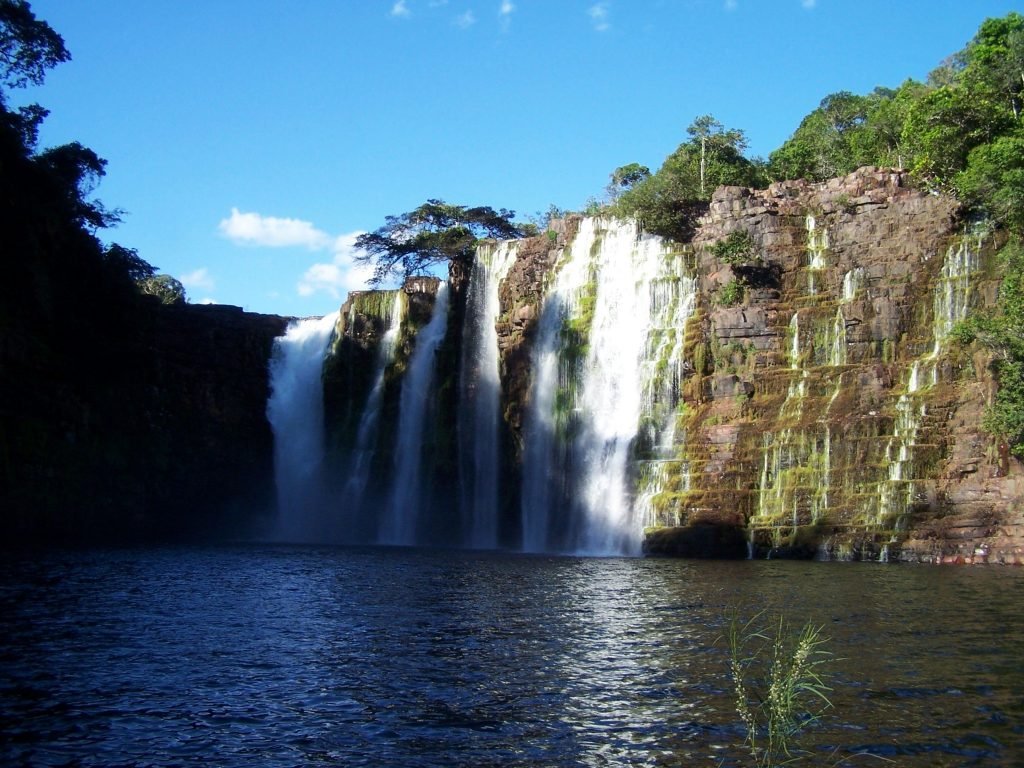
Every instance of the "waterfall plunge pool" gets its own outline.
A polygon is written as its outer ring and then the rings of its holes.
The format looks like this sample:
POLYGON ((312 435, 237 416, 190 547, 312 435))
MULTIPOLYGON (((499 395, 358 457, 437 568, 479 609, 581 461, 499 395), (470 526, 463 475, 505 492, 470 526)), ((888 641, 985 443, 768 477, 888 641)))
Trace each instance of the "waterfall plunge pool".
POLYGON ((1007 766, 1024 764, 1024 572, 1001 568, 966 569, 763 561, 724 562, 532 556, 398 549, 238 546, 234 547, 80 551, 6 556, 0 567, 0 717, 3 723, 0 763, 7 765, 319 765, 417 766, 746 765, 742 728, 734 711, 724 634, 730 612, 782 614, 795 624, 820 622, 829 641, 833 709, 806 735, 817 765, 862 750, 890 759, 854 758, 851 765, 948 766, 1007 766))

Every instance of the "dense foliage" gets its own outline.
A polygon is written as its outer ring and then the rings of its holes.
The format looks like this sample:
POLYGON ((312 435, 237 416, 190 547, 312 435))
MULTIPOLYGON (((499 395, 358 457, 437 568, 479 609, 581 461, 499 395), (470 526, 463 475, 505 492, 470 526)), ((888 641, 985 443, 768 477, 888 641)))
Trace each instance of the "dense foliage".
POLYGON ((513 222, 514 212, 503 209, 496 211, 489 207, 468 207, 448 204, 441 200, 431 199, 410 212, 386 218, 385 224, 374 231, 359 236, 355 244, 361 251, 357 261, 374 266, 372 282, 378 284, 395 275, 402 278, 425 273, 436 265, 448 263, 470 263, 478 240, 485 237, 508 239, 523 236, 522 228, 513 222))
POLYGON ((668 156, 659 170, 652 175, 646 167, 633 163, 615 170, 612 175, 612 187, 625 189, 612 203, 612 213, 625 217, 636 217, 648 231, 676 240, 688 239, 697 217, 705 209, 714 189, 721 185, 759 186, 763 181, 762 164, 745 157, 746 140, 742 131, 726 128, 709 114, 696 119, 687 129, 690 138, 668 156))
MULTIPOLYGON (((727 129, 711 116, 698 117, 687 130, 689 136, 654 174, 634 162, 611 173, 610 210, 615 215, 637 217, 646 230, 677 240, 688 239, 714 188, 719 185, 761 186, 769 181, 800 178, 819 181, 847 174, 862 166, 895 167, 909 171, 914 181, 924 188, 954 194, 966 204, 969 213, 1001 229, 1007 243, 1001 255, 1004 278, 995 312, 975 315, 960 333, 962 339, 976 338, 994 352, 994 370, 999 388, 985 425, 1019 456, 1024 455, 1024 242, 1024 16, 1016 12, 985 21, 968 45, 934 70, 925 83, 908 80, 896 88, 879 87, 862 96, 844 90, 826 96, 781 147, 770 154, 767 163, 743 156, 746 143, 743 131, 727 129)), ((731 260, 744 258, 739 242, 717 244, 731 260)))

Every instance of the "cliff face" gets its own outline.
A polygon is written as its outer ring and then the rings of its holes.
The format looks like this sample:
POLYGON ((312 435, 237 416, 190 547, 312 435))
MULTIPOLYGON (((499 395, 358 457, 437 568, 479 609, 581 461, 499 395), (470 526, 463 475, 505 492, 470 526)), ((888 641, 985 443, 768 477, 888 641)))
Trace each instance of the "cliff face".
MULTIPOLYGON (((659 479, 650 502, 646 549, 652 553, 801 556, 938 561, 1022 561, 1022 469, 980 431, 980 416, 993 389, 984 355, 961 349, 946 338, 951 328, 969 309, 995 300, 990 264, 997 238, 968 232, 953 200, 909 189, 902 173, 869 168, 824 184, 785 182, 761 191, 727 187, 717 191, 691 242, 679 248, 698 282, 697 307, 687 324, 685 350, 678 375, 677 418, 673 455, 658 462, 659 479)), ((542 289, 569 230, 526 242, 501 292, 503 316, 498 325, 507 423, 518 436, 529 386, 529 349, 542 289)))
POLYGON ((265 415, 268 387, 267 363, 274 339, 287 325, 284 318, 243 313, 239 308, 195 305, 167 306, 145 301, 121 306, 114 321, 99 323, 90 317, 26 326, 5 347, 5 389, 8 399, 3 415, 3 478, 0 500, 9 542, 114 541, 210 534, 244 535, 255 518, 273 511, 272 437, 265 415))

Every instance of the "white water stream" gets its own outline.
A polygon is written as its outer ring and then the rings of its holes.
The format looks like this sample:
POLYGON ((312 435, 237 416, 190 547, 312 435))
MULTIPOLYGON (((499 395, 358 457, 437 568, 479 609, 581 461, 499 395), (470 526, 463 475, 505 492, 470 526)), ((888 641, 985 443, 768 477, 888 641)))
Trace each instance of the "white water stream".
POLYGON ((448 286, 443 281, 438 288, 430 322, 417 334, 415 347, 402 383, 396 451, 396 462, 390 502, 381 519, 378 538, 379 543, 397 545, 415 545, 424 491, 421 476, 424 428, 431 403, 429 397, 434 380, 435 366, 434 355, 447 332, 448 286))
POLYGON ((495 244, 485 243, 478 247, 467 293, 467 304, 462 342, 463 346, 458 426, 460 470, 459 478, 463 544, 471 548, 492 549, 498 547, 499 531, 500 432, 501 421, 498 335, 495 326, 499 313, 499 287, 518 255, 519 241, 512 240, 495 244))
POLYGON ((322 373, 324 356, 339 316, 334 313, 323 317, 296 321, 287 328, 285 335, 275 340, 270 365, 270 397, 267 404, 267 416, 274 434, 274 461, 278 508, 276 538, 293 542, 314 542, 322 539, 329 525, 326 513, 325 484, 323 475, 324 441, 322 373))

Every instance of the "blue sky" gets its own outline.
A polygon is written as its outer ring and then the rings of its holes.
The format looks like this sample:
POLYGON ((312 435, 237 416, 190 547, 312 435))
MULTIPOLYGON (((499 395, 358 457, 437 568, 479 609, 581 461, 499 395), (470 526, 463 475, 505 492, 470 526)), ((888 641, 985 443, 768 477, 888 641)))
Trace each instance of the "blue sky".
POLYGON ((253 311, 302 316, 333 312, 362 278, 351 266, 352 238, 433 197, 460 204, 511 208, 523 219, 549 207, 582 208, 590 196, 600 197, 613 168, 636 161, 655 169, 682 140, 693 117, 710 112, 726 126, 745 130, 752 154, 765 156, 780 145, 825 95, 842 89, 864 94, 877 85, 896 86, 908 77, 923 79, 942 59, 963 47, 985 18, 1019 10, 1019 2, 990 0, 263 0, 33 0, 32 9, 64 37, 74 59, 51 72, 46 84, 11 100, 36 100, 51 111, 40 140, 44 147, 77 139, 110 161, 98 195, 107 206, 125 209, 125 222, 102 237, 139 250, 141 257, 185 282, 191 300, 236 304, 253 311))

